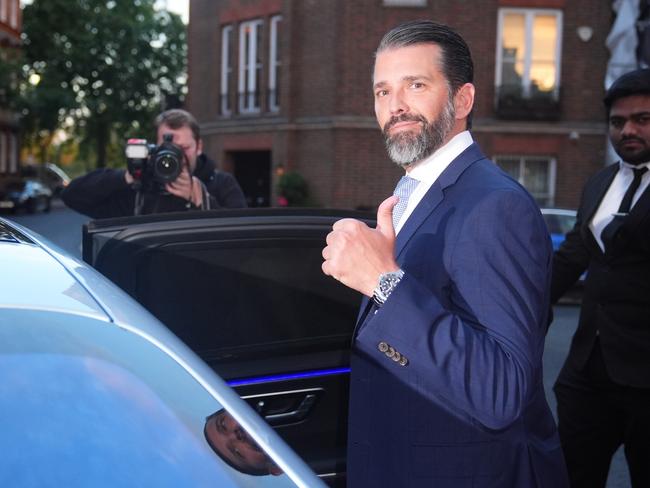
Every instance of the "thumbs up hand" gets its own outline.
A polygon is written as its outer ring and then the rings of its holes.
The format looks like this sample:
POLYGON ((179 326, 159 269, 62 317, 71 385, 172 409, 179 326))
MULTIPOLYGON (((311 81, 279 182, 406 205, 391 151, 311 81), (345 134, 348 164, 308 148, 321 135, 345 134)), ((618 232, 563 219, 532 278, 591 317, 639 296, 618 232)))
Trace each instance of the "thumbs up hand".
POLYGON ((347 286, 371 297, 376 286, 380 274, 400 269, 394 258, 395 236, 392 220, 393 209, 398 201, 398 197, 392 195, 381 203, 377 212, 377 227, 373 229, 362 222, 354 219, 343 219, 336 222, 325 240, 327 244, 322 253, 324 260, 321 268, 325 274, 333 277, 347 286))

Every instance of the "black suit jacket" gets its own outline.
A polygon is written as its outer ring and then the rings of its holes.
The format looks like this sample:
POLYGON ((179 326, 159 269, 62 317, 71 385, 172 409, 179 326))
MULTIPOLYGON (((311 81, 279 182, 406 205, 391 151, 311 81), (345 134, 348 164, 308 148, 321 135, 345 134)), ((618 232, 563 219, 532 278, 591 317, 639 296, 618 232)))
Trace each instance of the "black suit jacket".
POLYGON ((650 388, 650 187, 643 193, 626 218, 617 247, 605 254, 599 247, 589 227, 591 221, 619 168, 618 164, 606 167, 588 181, 583 192, 575 226, 567 235, 559 250, 554 254, 551 296, 553 304, 572 286, 583 272, 587 270, 579 324, 573 339, 565 367, 579 370, 583 368, 590 354, 598 333, 603 356, 610 376, 618 384, 644 388, 650 388))

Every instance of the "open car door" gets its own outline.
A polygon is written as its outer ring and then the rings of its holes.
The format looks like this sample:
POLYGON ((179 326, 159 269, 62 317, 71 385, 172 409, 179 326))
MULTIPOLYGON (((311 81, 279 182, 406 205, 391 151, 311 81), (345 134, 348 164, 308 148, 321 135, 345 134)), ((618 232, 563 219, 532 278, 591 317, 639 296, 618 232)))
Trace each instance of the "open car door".
POLYGON ((322 248, 334 222, 342 217, 354 217, 374 226, 373 216, 366 213, 334 210, 280 209, 241 209, 155 215, 92 221, 83 230, 83 258, 131 295, 165 324, 239 392, 330 486, 344 486, 349 374, 349 347, 361 296, 321 273, 322 248))

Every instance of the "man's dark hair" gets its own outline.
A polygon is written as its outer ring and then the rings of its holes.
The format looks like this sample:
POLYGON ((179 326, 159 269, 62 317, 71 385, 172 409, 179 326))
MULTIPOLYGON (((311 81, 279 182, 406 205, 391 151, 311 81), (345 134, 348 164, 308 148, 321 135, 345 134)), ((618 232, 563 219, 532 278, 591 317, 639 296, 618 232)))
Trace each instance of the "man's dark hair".
POLYGON ((197 121, 191 113, 181 109, 170 109, 159 114, 156 118, 154 122, 157 131, 162 124, 169 126, 172 129, 179 129, 183 127, 189 127, 191 130, 196 141, 200 141, 200 129, 197 121))
POLYGON ((626 73, 615 80, 607 91, 603 101, 607 110, 608 116, 614 102, 621 98, 634 95, 650 95, 650 69, 649 68, 639 69, 626 73))
MULTIPOLYGON (((448 83, 451 96, 455 95, 459 88, 466 83, 473 83, 474 68, 470 50, 466 42, 461 36, 448 26, 428 20, 414 20, 399 25, 384 35, 374 56, 385 50, 410 46, 417 44, 435 44, 439 46, 441 51, 441 69, 448 83)), ((472 113, 467 116, 467 129, 471 128, 471 121, 472 113)))

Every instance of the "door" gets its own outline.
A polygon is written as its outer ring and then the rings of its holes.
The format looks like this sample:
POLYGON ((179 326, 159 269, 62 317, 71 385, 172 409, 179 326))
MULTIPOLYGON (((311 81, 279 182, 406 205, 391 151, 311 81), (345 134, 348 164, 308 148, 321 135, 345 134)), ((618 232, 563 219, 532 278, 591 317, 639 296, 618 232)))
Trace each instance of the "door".
POLYGON ((227 154, 232 160, 234 168, 234 174, 242 189, 245 195, 248 207, 269 207, 271 195, 271 151, 234 151, 227 154))
POLYGON ((361 218, 372 226, 372 217, 367 213, 289 208, 228 210, 133 217, 90 222, 84 229, 83 258, 124 289, 162 321, 237 390, 320 475, 334 487, 344 484, 349 374, 349 346, 361 296, 321 273, 322 248, 333 223, 343 217, 361 218))

